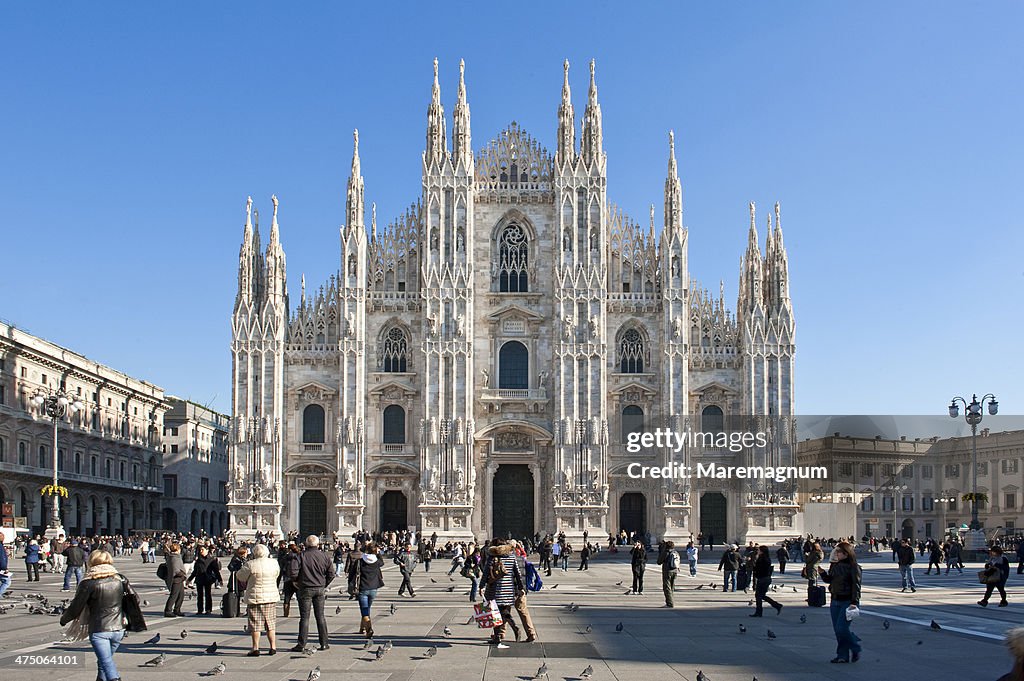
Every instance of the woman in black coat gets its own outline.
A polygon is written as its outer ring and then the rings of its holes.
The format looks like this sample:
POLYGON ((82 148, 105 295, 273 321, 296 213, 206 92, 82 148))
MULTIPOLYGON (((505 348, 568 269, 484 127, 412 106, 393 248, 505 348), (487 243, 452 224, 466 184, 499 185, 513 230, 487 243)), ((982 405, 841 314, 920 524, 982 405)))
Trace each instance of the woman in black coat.
POLYGON ((831 596, 830 612, 837 641, 836 657, 831 660, 832 663, 858 662, 862 650, 859 637, 851 631, 847 611, 854 606, 859 606, 861 594, 861 569, 858 564, 853 547, 848 542, 841 542, 833 549, 832 554, 835 559, 827 572, 819 566, 818 570, 823 580, 828 583, 831 596))
POLYGON ((752 574, 755 588, 755 611, 749 617, 763 617, 763 601, 768 602, 780 615, 783 605, 766 595, 772 580, 773 566, 767 546, 761 545, 757 547, 757 552, 754 561, 752 574))
POLYGON ((998 607, 1004 607, 1008 605, 1005 588, 1010 572, 1010 565, 1001 547, 994 545, 989 550, 989 559, 985 565, 984 572, 986 576, 986 591, 982 600, 978 601, 979 605, 986 607, 994 590, 998 589, 1001 599, 998 607))
POLYGON ((349 581, 350 587, 357 595, 360 608, 361 620, 360 633, 365 633, 367 639, 373 638, 373 633, 371 615, 371 606, 377 595, 378 589, 384 586, 380 557, 375 543, 369 541, 361 551, 356 551, 351 554, 351 561, 349 569, 349 581))
POLYGON ((632 584, 631 593, 636 594, 643 594, 643 581, 646 564, 646 552, 641 542, 637 540, 630 552, 631 560, 631 567, 633 580, 632 584))

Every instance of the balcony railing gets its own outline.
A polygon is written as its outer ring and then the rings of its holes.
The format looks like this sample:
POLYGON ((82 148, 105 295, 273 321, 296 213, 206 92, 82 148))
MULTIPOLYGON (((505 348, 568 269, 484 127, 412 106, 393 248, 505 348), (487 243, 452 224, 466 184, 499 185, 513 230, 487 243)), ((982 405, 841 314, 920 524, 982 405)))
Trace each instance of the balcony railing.
POLYGON ((382 446, 382 452, 388 454, 413 454, 411 445, 404 443, 384 443, 382 446))
POLYGON ((303 451, 308 452, 319 452, 324 450, 324 443, 303 443, 303 451))
POLYGON ((520 389, 498 388, 496 389, 484 389, 482 398, 486 400, 547 400, 546 389, 542 388, 520 389))

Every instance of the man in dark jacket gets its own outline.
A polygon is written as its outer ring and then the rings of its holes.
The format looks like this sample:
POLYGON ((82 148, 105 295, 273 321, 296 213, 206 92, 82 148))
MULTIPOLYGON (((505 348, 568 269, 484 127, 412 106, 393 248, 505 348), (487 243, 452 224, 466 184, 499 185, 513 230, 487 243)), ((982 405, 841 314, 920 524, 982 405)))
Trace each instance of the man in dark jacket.
POLYGON ((397 553, 393 559, 394 564, 398 565, 402 576, 402 582, 398 591, 398 596, 403 596, 407 588, 411 597, 415 597, 415 593, 414 588, 411 582, 411 576, 415 568, 417 561, 417 556, 412 550, 411 544, 406 543, 401 551, 397 553))
POLYGON ((11 583, 11 574, 9 571, 7 548, 0 541, 0 597, 8 589, 11 583))
POLYGON ((718 570, 723 572, 723 593, 732 590, 734 593, 736 589, 736 574, 739 568, 740 562, 740 557, 736 545, 732 544, 723 554, 720 560, 718 570))
POLYGON ((209 548, 204 545, 199 547, 199 555, 194 562, 191 574, 186 581, 186 585, 190 582, 194 582, 198 592, 197 605, 199 614, 212 614, 212 587, 215 583, 219 587, 223 585, 221 571, 222 567, 218 559, 210 553, 209 548))
POLYGON ((665 602, 665 607, 670 608, 674 608, 674 601, 673 594, 675 581, 681 561, 678 553, 675 549, 674 541, 663 541, 659 546, 659 552, 657 560, 657 564, 662 565, 662 583, 665 602))
POLYGON ((902 593, 910 588, 911 592, 916 592, 916 585, 913 574, 912 566, 915 561, 915 557, 914 550, 907 539, 902 539, 896 549, 897 560, 902 580, 902 593))
POLYGON ((790 555, 786 544, 782 544, 776 552, 776 556, 780 566, 780 574, 785 574, 786 566, 790 559, 790 555))
POLYGON ((589 570, 589 559, 591 555, 591 547, 589 543, 585 543, 580 553, 580 564, 577 571, 589 570))
POLYGON ((62 591, 70 591, 70 579, 73 574, 76 582, 76 588, 83 578, 83 567, 85 563, 85 554, 79 545, 78 541, 73 539, 70 544, 63 550, 62 554, 66 560, 66 564, 62 591))
POLYGON ((319 538, 315 535, 309 535, 305 542, 305 549, 293 560, 289 563, 289 578, 293 583, 297 591, 300 617, 298 643, 291 651, 300 653, 305 647, 308 635, 310 611, 311 607, 317 624, 320 651, 329 649, 328 636, 328 628, 324 612, 324 607, 327 588, 335 576, 332 558, 325 552, 321 550, 319 538))
POLYGON ((164 607, 164 617, 179 617, 184 616, 181 609, 184 598, 184 583, 186 575, 181 557, 181 548, 179 543, 171 543, 165 546, 165 560, 162 571, 158 570, 158 574, 164 581, 170 593, 164 607))

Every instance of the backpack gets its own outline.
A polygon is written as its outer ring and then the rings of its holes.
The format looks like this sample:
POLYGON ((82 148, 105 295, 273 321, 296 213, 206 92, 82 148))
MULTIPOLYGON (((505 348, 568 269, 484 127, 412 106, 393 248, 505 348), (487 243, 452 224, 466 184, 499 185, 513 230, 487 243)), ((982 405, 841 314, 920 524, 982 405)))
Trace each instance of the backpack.
POLYGON ((195 560, 195 555, 194 551, 190 548, 186 548, 182 550, 182 559, 183 563, 193 563, 195 560))
POLYGON ((667 562, 670 569, 673 570, 678 570, 680 567, 680 557, 677 551, 673 549, 669 551, 667 562))
POLYGON ((496 557, 489 562, 488 577, 488 583, 494 584, 502 580, 508 573, 500 557, 496 557))

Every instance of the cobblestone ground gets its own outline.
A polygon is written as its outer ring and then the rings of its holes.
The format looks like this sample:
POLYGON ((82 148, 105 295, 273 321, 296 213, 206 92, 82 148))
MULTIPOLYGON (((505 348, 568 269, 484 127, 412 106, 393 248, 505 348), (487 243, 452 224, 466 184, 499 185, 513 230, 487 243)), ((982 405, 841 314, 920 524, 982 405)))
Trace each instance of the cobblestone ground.
MULTIPOLYGON (((578 679, 589 664, 595 679, 696 679, 699 669, 712 681, 756 678, 762 681, 869 678, 932 681, 936 678, 996 679, 1012 664, 1002 642, 1003 631, 1020 623, 1024 612, 1024 576, 1011 575, 1009 608, 981 608, 975 604, 982 592, 974 576, 980 566, 968 565, 963 575, 927 575, 917 568, 918 593, 900 593, 899 573, 887 553, 865 559, 864 615, 853 624, 866 651, 858 664, 829 665, 835 646, 827 608, 808 608, 804 602, 804 584, 797 573, 776 574, 777 592, 771 594, 785 606, 780 616, 768 608, 763 619, 749 619, 751 593, 721 593, 716 554, 705 554, 696 579, 682 573, 677 581, 674 610, 663 608, 659 567, 649 565, 644 596, 624 595, 631 581, 626 555, 601 554, 588 571, 554 572, 528 601, 541 642, 513 644, 506 650, 494 650, 483 642, 489 633, 466 623, 471 611, 465 579, 450 581, 438 560, 430 573, 416 570, 417 598, 399 598, 397 569, 385 571, 386 584, 375 606, 376 644, 391 641, 394 648, 377 662, 358 636, 358 607, 335 589, 327 604, 331 649, 308 658, 286 650, 295 643, 298 620, 278 612, 279 654, 248 658, 249 639, 242 629, 246 619, 195 615, 196 600, 185 600, 186 618, 166 619, 161 616, 164 596, 153 565, 143 565, 138 557, 117 559, 118 568, 134 582, 144 600, 149 632, 130 635, 115 658, 123 679, 169 681, 194 678, 224 662, 226 679, 305 680, 317 665, 324 679, 410 680, 453 679, 533 679, 542 663, 548 667, 548 681, 578 679), (159 669, 138 666, 162 652, 168 657, 159 669), (143 643, 157 632, 162 638, 156 646, 143 643), (204 653, 212 642, 219 644, 217 654, 204 653), (434 657, 424 655, 431 645, 438 646, 434 657), (929 626, 933 618, 943 629, 934 632, 929 626), (394 615, 387 614, 392 602, 398 607, 394 615), (442 636, 447 624, 453 636, 442 636)), ((17 606, 0 617, 0 667, 4 678, 20 669, 71 681, 96 679, 95 661, 88 643, 62 644, 56 617, 30 614, 22 604, 26 593, 41 593, 56 603, 61 597, 59 576, 47 574, 30 588, 19 572, 4 604, 17 606), (77 656, 77 665, 30 664, 53 654, 77 656)), ((213 592, 217 606, 222 592, 213 592)))

